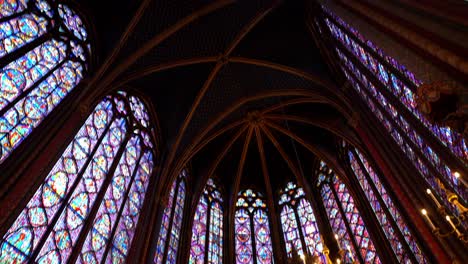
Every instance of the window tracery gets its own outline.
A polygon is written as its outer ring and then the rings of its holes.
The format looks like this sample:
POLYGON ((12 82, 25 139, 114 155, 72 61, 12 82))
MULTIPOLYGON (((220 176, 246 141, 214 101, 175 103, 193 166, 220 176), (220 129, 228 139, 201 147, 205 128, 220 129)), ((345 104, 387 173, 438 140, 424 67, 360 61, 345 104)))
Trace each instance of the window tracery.
POLYGON ((44 0, 7 0, 2 2, 0 14, 0 165, 8 157, 76 86, 84 76, 86 72, 90 48, 87 32, 81 19, 73 10, 63 3, 44 0))
POLYGON ((361 258, 366 263, 381 263, 379 256, 377 254, 376 249, 358 209, 355 204, 354 200, 346 186, 322 160, 320 165, 318 182, 317 185, 319 188, 332 230, 337 236, 337 240, 341 250, 345 251, 344 260, 346 263, 350 263, 361 258))
POLYGON ((364 38, 359 32, 325 7, 325 22, 332 35, 337 41, 336 50, 341 62, 341 66, 348 80, 365 101, 390 134, 400 148, 423 176, 429 185, 443 198, 444 194, 436 180, 440 180, 450 187, 466 202, 468 198, 468 191, 454 174, 455 168, 451 168, 446 164, 460 164, 466 167, 468 158, 468 148, 467 143, 461 135, 449 128, 433 124, 418 110, 415 99, 416 88, 423 83, 416 76, 393 58, 386 55, 383 51, 370 41, 364 38), (443 154, 441 148, 446 149, 443 154))
POLYGON ((42 183, 12 225, 1 239, 0 252, 0 262, 11 262, 22 263, 28 261, 54 263, 68 262, 73 252, 82 252, 76 256, 78 262, 102 262, 106 259, 115 263, 122 263, 125 259, 132 241, 153 167, 153 146, 144 140, 150 138, 151 131, 132 121, 135 108, 129 104, 129 100, 135 100, 148 116, 146 108, 138 98, 125 92, 119 92, 105 97, 96 107, 47 175, 42 183), (93 225, 86 225, 89 221, 93 225), (89 230, 84 226, 90 226, 89 230))
POLYGON ((273 263, 273 253, 267 209, 264 200, 263 195, 250 189, 248 189, 239 193, 239 197, 236 204, 235 223, 235 241, 236 263, 244 264, 249 263, 268 264, 273 263))
POLYGON ((289 182, 285 188, 280 193, 280 197, 279 204, 282 208, 281 215, 281 222, 283 230, 288 257, 292 257, 293 247, 299 255, 306 255, 321 257, 322 255, 323 248, 318 227, 312 207, 310 203, 306 198, 303 189, 292 182, 289 182), (305 247, 307 252, 303 252, 305 247))
POLYGON ((223 257, 223 207, 222 205, 223 201, 221 193, 214 183, 212 179, 209 179, 200 198, 195 214, 192 230, 192 236, 189 263, 222 263, 223 257))
MULTIPOLYGON (((163 263, 164 256, 166 258, 166 263, 176 263, 179 243, 179 238, 181 230, 186 191, 185 184, 185 180, 187 176, 186 170, 183 170, 178 177, 173 183, 169 194, 167 206, 164 210, 160 232, 159 233, 154 262, 158 264, 163 263), (167 257, 165 255, 167 250, 167 257)), ((137 116, 139 115, 140 111, 137 111, 137 116)))
POLYGON ((372 208, 377 219, 391 245, 394 252, 399 262, 404 263, 426 263, 426 260, 413 235, 411 234, 406 222, 401 215, 398 209, 394 204, 381 181, 380 178, 366 159, 357 149, 348 150, 348 157, 353 171, 372 208), (414 254, 414 259, 409 255, 414 254))

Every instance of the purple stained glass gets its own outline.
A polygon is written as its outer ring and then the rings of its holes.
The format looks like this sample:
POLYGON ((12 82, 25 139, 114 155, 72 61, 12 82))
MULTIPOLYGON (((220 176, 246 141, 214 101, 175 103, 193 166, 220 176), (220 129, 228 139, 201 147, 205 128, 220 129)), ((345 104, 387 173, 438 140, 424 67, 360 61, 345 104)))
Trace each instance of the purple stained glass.
POLYGON ((221 205, 222 199, 221 194, 211 178, 209 179, 200 198, 195 215, 192 230, 192 236, 190 254, 189 263, 193 264, 198 263, 204 263, 205 257, 207 257, 208 263, 222 263, 223 235, 223 210, 221 205))
POLYGON ((176 191, 177 181, 174 181, 170 190, 168 201, 167 205, 164 211, 162 219, 162 223, 158 239, 155 256, 154 261, 154 263, 158 264, 162 263, 165 251, 165 246, 171 217, 173 210, 173 204, 176 191))
POLYGON ((136 134, 135 136, 131 138, 126 146, 125 151, 117 167, 113 177, 111 183, 107 189, 104 198, 101 203, 93 224, 93 228, 89 231, 85 241, 80 255, 77 262, 80 263, 100 263, 102 260, 104 252, 111 235, 111 231, 114 227, 116 223, 118 214, 125 198, 125 193, 129 186, 138 160, 141 153, 140 140, 136 134))
POLYGON ((182 180, 180 183, 175 206, 175 210, 173 218, 173 225, 171 229, 170 236, 169 245, 166 263, 176 263, 179 238, 180 230, 182 222, 183 212, 185 197, 185 184, 182 180))
MULTIPOLYGON (((280 193, 280 199, 279 203, 283 208, 281 214, 281 221, 286 244, 286 250, 289 257, 292 257, 292 249, 294 248, 299 255, 314 255, 318 257, 322 256, 323 247, 320 236, 317 223, 310 203, 306 200, 304 191, 291 181, 286 186, 280 193), (306 253, 303 249, 302 239, 305 243, 306 253)), ((324 180, 325 176, 319 179, 324 180)))
POLYGON ((147 150, 143 155, 138 167, 134 182, 132 184, 120 218, 116 228, 111 247, 106 259, 105 263, 109 263, 116 264, 125 263, 126 258, 134 237, 135 231, 139 218, 146 192, 150 176, 151 176, 153 167, 153 156, 151 150, 147 150))
POLYGON ((298 223, 294 212, 289 205, 283 207, 281 214, 281 222, 286 246, 286 250, 288 257, 292 257, 293 247, 299 255, 304 255, 301 239, 298 228, 298 223))
POLYGON ((269 223, 267 213, 263 210, 258 210, 254 212, 253 218, 254 220, 255 240, 257 256, 257 263, 266 264, 273 263, 273 254, 271 238, 270 234, 269 223))
POLYGON ((301 198, 299 202, 298 208, 297 209, 300 222, 304 236, 307 249, 310 255, 322 256, 323 249, 323 245, 321 240, 317 222, 312 208, 310 203, 305 198, 301 198))
POLYGON ((0 14, 0 18, 5 18, 12 15, 20 12, 24 10, 27 6, 28 0, 3 0, 1 3, 0 14))
POLYGON ((189 263, 194 264, 204 263, 204 257, 206 253, 205 250, 205 246, 207 227, 207 222, 208 202, 206 197, 202 196, 198 204, 194 219, 192 230, 192 236, 190 250, 190 256, 189 263))
POLYGON ((273 252, 270 234, 268 217, 266 209, 266 205, 261 194, 248 189, 239 193, 239 197, 236 204, 235 223, 235 229, 236 263, 240 264, 251 263, 260 263, 264 264, 269 263, 273 263, 273 252), (256 252, 255 256, 253 252, 256 252))
POLYGON ((46 231, 46 229, 59 209, 64 200, 65 196, 70 190, 80 172, 89 158, 99 139, 105 130, 109 125, 113 117, 112 106, 109 100, 106 99, 98 105, 69 145, 36 192, 27 205, 2 239, 2 248, 6 249, 1 251, 0 260, 3 261, 16 259, 11 254, 17 255, 18 259, 24 259, 29 257, 46 231), (7 250, 11 248, 15 250, 7 250))
MULTIPOLYGON (((337 235, 340 248, 346 251, 345 262, 351 262, 357 258, 357 253, 367 263, 381 263, 380 259, 377 254, 376 250, 361 216, 355 204, 353 199, 344 183, 338 177, 332 173, 326 172, 329 174, 328 179, 329 182, 324 182, 321 188, 321 194, 330 222, 333 232, 337 235)), ((321 172, 325 170, 322 164, 321 172)))
POLYGON ((83 23, 80 17, 72 10, 67 6, 63 4, 59 4, 58 7, 58 13, 59 15, 62 19, 64 24, 67 28, 68 30, 72 32, 74 36, 80 40, 84 41, 87 37, 87 33, 83 23))
MULTIPOLYGON (((59 37, 53 36, 42 41, 40 37, 52 32, 53 28, 57 27, 57 23, 51 18, 54 11, 45 0, 35 2, 38 10, 48 16, 41 16, 28 10, 16 16, 8 16, 24 11, 29 1, 23 0, 8 0, 2 2, 2 7, 0 11, 0 17, 3 21, 0 25, 0 59, 8 54, 17 59, 10 61, 0 69, 0 165, 20 144, 52 111, 81 80, 84 75, 86 57, 83 50, 85 38, 78 41, 71 40, 72 35, 64 33, 59 37), (27 50, 17 50, 20 48, 27 48, 27 50)), ((81 23, 81 33, 86 34, 86 30, 81 23)), ((67 8, 68 12, 74 13, 71 9, 67 8)))
POLYGON ((223 253, 222 255, 223 241, 223 211, 221 206, 218 201, 214 201, 211 206, 210 218, 209 235, 208 258, 208 264, 215 264, 222 263, 222 259, 223 253))
POLYGON ((387 209, 403 235, 405 240, 418 262, 419 263, 426 263, 427 261, 419 246, 414 238, 409 231, 409 228, 397 209, 380 180, 380 176, 376 174, 373 168, 360 152, 356 148, 355 153, 349 150, 348 154, 351 164, 353 170, 373 208, 377 218, 378 219, 398 258, 400 262, 410 262, 407 255, 402 245, 403 241, 399 241, 395 235, 393 230, 382 212, 383 208, 377 199, 370 185, 372 183, 383 201, 386 209, 387 209), (370 183, 364 172, 365 171, 369 176, 370 183))
POLYGON ((344 218, 339 209, 338 204, 334 197, 330 188, 327 184, 322 187, 321 192, 322 198, 327 212, 331 227, 333 231, 338 237, 338 242, 341 249, 345 250, 345 262, 352 262, 351 259, 356 259, 357 257, 356 248, 355 250, 354 246, 351 241, 351 234, 348 234, 344 218))
POLYGON ((115 120, 111 125, 103 140, 78 183, 78 185, 73 192, 65 210, 63 210, 52 231, 48 236, 44 245, 35 259, 39 262, 48 261, 57 262, 66 262, 70 256, 77 239, 88 216, 94 204, 96 197, 98 194, 121 145, 123 141, 127 128, 126 121, 122 118, 115 120))
POLYGON ((253 252, 252 245, 252 234, 251 230, 250 217, 247 210, 241 208, 236 211, 235 216, 235 233, 236 263, 243 264, 253 264, 254 262, 253 252))
MULTIPOLYGON (((427 175, 426 170, 426 165, 423 163, 427 163, 440 173, 443 176, 448 178, 452 182, 456 192, 464 199, 468 196, 468 192, 461 185, 453 175, 452 171, 441 161, 438 155, 427 145, 425 141, 415 130, 411 129, 408 122, 402 116, 397 113, 393 105, 389 104, 386 98, 369 82, 368 84, 362 75, 352 64, 349 60, 345 60, 344 54, 340 56, 347 68, 345 70, 346 74, 355 88, 362 94, 370 106, 375 104, 371 101, 374 100, 378 103, 378 108, 372 107, 371 108, 385 127, 392 135, 401 148, 405 152, 416 167, 419 168, 423 175, 427 175), (377 109, 381 108, 389 114, 389 119, 385 118, 377 109), (367 83, 365 90, 361 88, 359 84, 354 78, 356 78, 363 83, 367 83), (415 155, 415 151, 417 153, 421 152, 424 157, 423 159, 415 155), (371 94, 375 99, 368 98, 366 93, 371 94), (391 125, 394 121, 396 126, 391 125), (398 132, 399 129, 403 132, 398 132), (405 135, 403 138, 401 134, 405 135), (429 160, 425 162, 424 159, 429 160)), ((431 184, 434 189, 438 189, 434 180, 426 179, 430 182, 434 182, 434 184, 431 184)), ((435 177, 432 173, 429 177, 435 177)))
MULTIPOLYGON (((380 81, 394 99, 398 101, 397 105, 384 104, 383 108, 395 117, 404 115, 396 112, 396 108, 400 109, 404 112, 408 112, 413 115, 411 123, 420 122, 422 126, 425 126, 428 132, 433 134, 447 149, 459 158, 461 162, 466 164, 466 160, 468 160, 467 143, 461 135, 447 127, 442 127, 431 123, 418 109, 413 91, 421 83, 414 75, 394 59, 388 56, 371 42, 366 40, 360 33, 340 18, 335 16, 330 10, 323 8, 330 17, 324 19, 333 36, 338 40, 355 56, 359 59, 363 66, 368 68, 380 81), (363 50, 361 45, 366 45, 376 52, 377 55, 372 55, 363 50), (405 76, 409 82, 400 78, 401 75, 405 76), (352 32, 349 35, 343 29, 352 32), (384 61, 390 64, 380 63, 384 61), (358 42, 352 39, 357 38, 358 42)), ((419 144, 411 147, 417 149, 418 155, 423 155, 428 161, 421 160, 427 165, 418 165, 421 159, 417 157, 412 159, 413 163, 418 167, 425 166, 432 166, 440 173, 440 177, 444 177, 459 196, 466 201, 468 198, 468 193, 453 175, 453 171, 445 165, 449 160, 440 161, 430 165, 433 159, 439 160, 440 153, 428 151, 422 145, 435 144, 430 140, 426 141, 423 137, 419 136, 413 128, 410 128, 411 132, 407 133, 410 140, 419 144)), ((338 52, 341 59, 347 66, 349 71, 353 73, 366 86, 371 86, 367 82, 363 80, 363 76, 341 52, 338 52)), ((387 129, 393 129, 388 121, 382 120, 387 129)), ((371 88, 371 93, 376 96, 375 86, 371 88)), ((401 146, 404 139, 397 138, 401 146)), ((382 96, 376 99, 381 102, 382 96)), ((357 91, 363 93, 362 89, 357 91)), ((433 184, 432 188, 437 189, 433 184)))
POLYGON ((134 96, 130 96, 129 100, 130 104, 130 106, 135 116, 135 117, 140 123, 143 127, 148 127, 149 123, 149 115, 142 101, 138 98, 134 96))
POLYGON ((4 57, 5 55, 10 53, 39 37, 47 32, 47 27, 48 23, 47 19, 38 16, 33 14, 24 14, 24 15, 11 19, 0 24, 0 58, 4 57))
MULTIPOLYGON (((0 247, 0 262, 8 263, 29 261, 32 254, 37 254, 35 261, 40 262, 57 263, 66 262, 73 250, 81 251, 77 261, 82 262, 102 261, 110 240, 126 241, 119 232, 123 218, 117 219, 120 211, 125 221, 125 226, 131 230, 130 221, 136 225, 152 167, 152 157, 151 150, 146 150, 145 155, 139 158, 146 145, 143 144, 143 136, 137 133, 130 137, 125 146, 122 144, 129 133, 136 130, 127 129, 129 117, 116 117, 111 95, 99 103, 50 171, 32 198, 2 239, 0 247), (93 227, 88 234, 81 234, 84 223, 93 221, 93 227), (82 249, 73 249, 80 236, 86 239, 82 249), (96 201, 98 193, 103 193, 103 200, 96 201), (102 188, 106 178, 110 180, 105 190, 102 188), (97 211, 93 219, 88 219, 91 211, 97 211), (118 149, 124 150, 118 156, 118 149)), ((134 229, 126 232, 130 244, 134 229)), ((125 257, 127 252, 120 250, 120 254, 125 257)), ((122 242, 121 248, 125 246, 122 242)))

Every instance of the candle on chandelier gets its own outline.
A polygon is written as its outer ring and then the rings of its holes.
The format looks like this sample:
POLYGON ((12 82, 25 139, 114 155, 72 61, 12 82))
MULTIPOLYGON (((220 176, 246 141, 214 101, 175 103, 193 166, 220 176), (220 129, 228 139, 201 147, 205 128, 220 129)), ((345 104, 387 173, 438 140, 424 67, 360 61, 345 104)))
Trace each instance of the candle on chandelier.
POLYGON ((438 209, 439 207, 440 209, 441 205, 438 201, 436 197, 434 195, 430 189, 427 189, 426 191, 427 193, 432 199, 435 203, 438 209))
POLYGON ((427 213, 426 209, 422 209, 421 212, 426 218, 426 219, 432 230, 435 230, 436 228, 435 226, 429 217, 427 213))
POLYGON ((454 172, 453 174, 457 180, 461 182, 463 185, 468 186, 468 185, 465 181, 461 176, 459 172, 454 172))
POLYGON ((351 249, 349 245, 345 246, 347 247, 347 251, 349 252, 351 261, 354 262, 353 256, 351 250, 351 249))
POLYGON ((341 248, 338 234, 335 234, 334 236, 337 241, 339 252, 341 249, 341 248))
POLYGON ((462 235, 458 230, 455 225, 451 220, 450 216, 448 215, 446 215, 446 219, 454 230, 457 235, 457 236, 461 236, 462 235))
POLYGON ((302 254, 301 253, 300 257, 302 260, 304 264, 306 264, 306 260, 304 255, 302 254))

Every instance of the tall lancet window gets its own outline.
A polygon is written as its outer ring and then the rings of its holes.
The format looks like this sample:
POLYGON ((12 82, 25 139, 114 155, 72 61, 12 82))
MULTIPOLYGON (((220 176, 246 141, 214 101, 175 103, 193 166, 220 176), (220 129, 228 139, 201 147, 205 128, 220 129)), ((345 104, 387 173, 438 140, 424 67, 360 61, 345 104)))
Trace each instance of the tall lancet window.
POLYGON ((255 192, 250 189, 248 189, 239 193, 239 197, 236 204, 235 223, 235 241, 236 263, 241 264, 251 263, 254 264, 268 264, 273 263, 273 253, 268 216, 266 205, 262 194, 255 192))
POLYGON ((280 197, 279 204, 282 208, 281 213, 281 222, 283 230, 288 257, 292 257, 293 247, 299 255, 322 256, 323 247, 318 227, 312 207, 308 200, 306 198, 303 189, 296 186, 293 182, 289 182, 285 188, 280 193, 280 197), (306 252, 303 251, 305 247, 306 252))
POLYGON ((161 228, 159 233, 154 262, 158 264, 163 263, 176 263, 180 232, 182 223, 184 206, 186 190, 185 185, 185 180, 187 176, 184 169, 179 175, 179 176, 173 183, 171 187, 166 207, 163 214, 161 228))
POLYGON ((464 201, 468 203, 468 191, 455 175, 454 170, 464 170, 468 164, 468 150, 467 143, 461 135, 447 127, 443 127, 433 124, 418 110, 415 98, 416 89, 422 83, 412 73, 394 59, 388 56, 370 41, 365 39, 360 33, 330 11, 325 9, 325 22, 332 35, 336 40, 336 50, 341 62, 341 66, 346 76, 354 88, 362 97, 392 137, 396 143, 423 176, 430 186, 440 195, 444 195, 437 183, 437 179, 441 180, 444 185, 459 195, 464 201))
POLYGON ((0 165, 20 144, 70 92, 80 81, 85 75, 90 49, 86 30, 81 19, 72 9, 58 1, 38 0, 34 1, 22 0, 8 0, 1 1, 0 10, 0 165))
POLYGON ((222 206, 223 200, 220 192, 214 183, 212 179, 209 179, 200 198, 195 214, 192 230, 192 234, 189 263, 193 264, 204 263, 215 264, 222 263, 223 251, 223 208, 222 206))
POLYGON ((105 98, 98 104, 65 150, 45 176, 44 180, 12 225, 2 237, 0 248, 0 263, 21 263, 25 262, 54 263, 81 262, 92 263, 108 261, 115 263, 124 262, 132 242, 152 170, 154 146, 152 142, 150 122, 148 112, 140 99, 124 92, 119 92, 105 98))
POLYGON ((415 239, 412 235, 405 221, 381 182, 380 178, 369 163, 357 149, 350 149, 348 155, 352 169, 373 210, 378 221, 391 245, 394 252, 397 258, 400 263, 425 263, 427 262, 415 239))
POLYGON ((336 176, 332 170, 328 168, 324 162, 321 162, 321 166, 319 170, 318 180, 318 184, 331 227, 337 238, 340 249, 345 251, 345 262, 350 263, 354 261, 359 261, 362 263, 381 263, 373 242, 371 239, 363 220, 356 205, 345 184, 336 176))

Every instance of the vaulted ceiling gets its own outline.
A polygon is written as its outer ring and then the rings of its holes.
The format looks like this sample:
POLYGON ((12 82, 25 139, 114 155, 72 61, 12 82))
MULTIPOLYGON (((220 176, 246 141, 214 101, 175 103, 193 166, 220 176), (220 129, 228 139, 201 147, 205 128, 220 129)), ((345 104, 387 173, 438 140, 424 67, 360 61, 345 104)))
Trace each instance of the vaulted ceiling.
MULTIPOLYGON (((214 175, 233 191, 255 184, 262 192, 266 173, 275 188, 280 186, 303 170, 311 170, 316 155, 334 165, 339 172, 336 145, 342 137, 354 144, 360 143, 348 123, 353 109, 340 92, 336 81, 306 25, 305 19, 308 1, 240 0, 197 1, 191 0, 96 1, 87 0, 80 3, 94 29, 96 59, 91 82, 96 87, 104 87, 108 90, 124 86, 141 92, 152 102, 158 118, 164 163, 162 173, 169 175, 189 161, 195 174, 202 175, 196 184, 201 184, 208 177, 214 175)), ((321 36, 315 36, 320 42, 321 36)))

